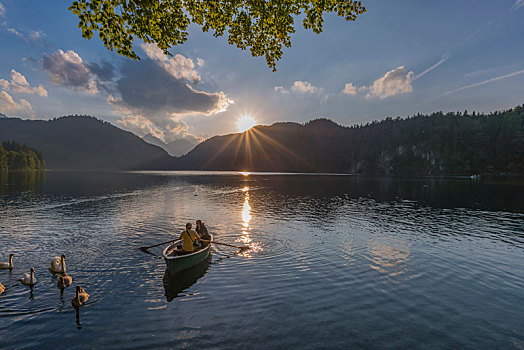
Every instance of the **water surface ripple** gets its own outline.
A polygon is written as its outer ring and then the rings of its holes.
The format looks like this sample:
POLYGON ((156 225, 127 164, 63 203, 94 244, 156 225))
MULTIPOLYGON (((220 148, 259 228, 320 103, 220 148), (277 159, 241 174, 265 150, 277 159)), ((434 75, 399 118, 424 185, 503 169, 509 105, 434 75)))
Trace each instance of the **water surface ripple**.
POLYGON ((473 182, 468 179, 415 180, 397 179, 381 180, 347 176, 323 176, 179 172, 95 173, 48 172, 35 183, 28 184, 12 178, 0 182, 0 255, 5 262, 9 253, 15 254, 13 271, 0 270, 0 281, 7 289, 0 297, 0 348, 196 348, 261 348, 340 349, 415 348, 524 349, 524 184, 517 182, 473 182), (166 275, 160 247, 151 249, 148 255, 136 248, 176 238, 186 222, 203 219, 217 241, 238 245, 250 245, 253 249, 241 252, 229 247, 216 245, 211 259, 174 278, 166 275), (74 285, 82 285, 92 296, 80 312, 81 328, 76 323, 75 313, 70 304, 75 287, 66 288, 62 297, 48 268, 51 257, 66 253, 68 270, 74 285), (20 284, 19 278, 35 266, 37 282, 32 290, 20 284))

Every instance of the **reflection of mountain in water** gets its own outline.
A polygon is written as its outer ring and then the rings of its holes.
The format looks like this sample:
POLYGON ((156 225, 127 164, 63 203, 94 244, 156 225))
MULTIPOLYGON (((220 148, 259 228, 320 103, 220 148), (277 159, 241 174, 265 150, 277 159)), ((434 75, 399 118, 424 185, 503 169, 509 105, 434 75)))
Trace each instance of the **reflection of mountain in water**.
POLYGON ((173 276, 169 274, 167 269, 166 269, 163 280, 165 291, 166 298, 168 302, 170 302, 179 295, 178 294, 187 289, 197 282, 200 278, 204 276, 209 267, 211 260, 211 254, 204 261, 199 264, 188 269, 180 272, 173 276))

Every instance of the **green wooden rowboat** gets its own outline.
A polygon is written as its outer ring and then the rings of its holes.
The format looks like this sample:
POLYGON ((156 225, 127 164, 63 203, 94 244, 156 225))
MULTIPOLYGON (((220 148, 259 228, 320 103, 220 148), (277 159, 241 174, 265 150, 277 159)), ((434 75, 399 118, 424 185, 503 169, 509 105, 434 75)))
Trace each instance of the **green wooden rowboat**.
MULTIPOLYGON (((209 256, 211 249, 211 244, 209 244, 204 248, 196 251, 190 254, 181 255, 177 255, 172 252, 177 249, 176 248, 182 244, 180 242, 170 245, 164 249, 163 254, 169 274, 172 275, 176 274, 176 273, 189 268, 198 264, 205 260, 209 256)), ((213 236, 211 234, 211 241, 213 240, 213 236)))

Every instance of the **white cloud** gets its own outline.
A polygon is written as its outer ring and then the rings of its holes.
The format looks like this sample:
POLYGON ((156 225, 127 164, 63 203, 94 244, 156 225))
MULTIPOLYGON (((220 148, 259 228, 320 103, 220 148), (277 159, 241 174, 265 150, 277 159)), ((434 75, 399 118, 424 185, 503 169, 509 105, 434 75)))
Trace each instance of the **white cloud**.
POLYGON ((356 95, 357 91, 357 88, 351 83, 347 83, 346 85, 345 83, 344 90, 343 88, 342 93, 350 95, 356 95))
POLYGON ((5 29, 10 33, 16 36, 23 41, 27 43, 38 45, 46 46, 47 48, 48 44, 45 38, 47 36, 46 35, 43 31, 39 31, 33 30, 29 32, 26 32, 18 30, 14 28, 8 27, 10 28, 5 29))
POLYGON ((195 136, 190 133, 190 128, 185 121, 178 119, 174 117, 161 120, 156 123, 148 117, 138 114, 133 114, 133 113, 121 117, 117 122, 122 128, 135 134, 141 137, 150 134, 168 143, 174 140, 183 138, 192 140, 201 141, 201 138, 195 136))
POLYGON ((148 119, 140 115, 128 115, 124 116, 119 120, 117 122, 122 128, 135 134, 141 137, 145 136, 147 134, 151 134, 156 137, 160 139, 164 139, 164 133, 162 130, 155 126, 155 124, 148 119))
POLYGON ((444 54, 440 60, 433 65, 422 72, 418 74, 414 77, 412 81, 414 81, 425 75, 438 67, 449 59, 450 55, 448 54, 444 54))
POLYGON ((516 0, 514 6, 515 9, 517 9, 524 6, 524 0, 516 0))
POLYGON ((75 52, 71 50, 64 52, 59 49, 50 55, 44 54, 42 62, 43 69, 48 75, 52 82, 57 85, 71 88, 92 94, 96 94, 98 91, 95 81, 89 70, 84 64, 81 57, 75 52))
POLYGON ((31 87, 25 77, 20 73, 12 69, 11 72, 11 83, 4 79, 0 79, 0 87, 6 90, 11 90, 15 92, 29 94, 36 94, 40 96, 47 97, 48 93, 46 89, 41 85, 37 87, 31 87))
POLYGON ((0 1, 0 17, 4 16, 6 12, 6 10, 3 4, 0 1))
POLYGON ((22 34, 15 29, 13 28, 7 28, 7 31, 11 33, 20 38, 24 38, 22 34))
POLYGON ((0 112, 9 113, 15 113, 20 114, 20 116, 30 117, 33 118, 34 116, 34 112, 31 105, 28 101, 24 99, 20 99, 19 102, 14 101, 14 100, 8 93, 4 91, 0 91, 0 112))
POLYGON ((292 86, 291 89, 292 91, 302 93, 314 93, 318 91, 319 91, 319 89, 315 87, 310 83, 306 81, 295 81, 292 86))
POLYGON ((177 54, 173 57, 166 56, 163 51, 154 44, 143 44, 142 47, 149 58, 155 61, 171 75, 177 79, 185 79, 193 83, 198 83, 201 79, 201 78, 196 70, 194 70, 195 66, 192 60, 180 54, 177 54))
POLYGON ((275 86, 274 89, 275 92, 279 92, 280 93, 285 94, 289 93, 289 90, 286 89, 282 86, 275 86))
POLYGON ((30 31, 28 35, 30 39, 34 41, 43 40, 44 36, 45 38, 45 33, 41 31, 36 31, 32 30, 34 31, 30 31))
POLYGON ((201 58, 197 58, 196 61, 197 59, 197 65, 200 67, 204 67, 206 63, 205 60, 201 58))
POLYGON ((404 66, 399 66, 397 68, 387 72, 384 76, 376 80, 371 86, 367 87, 368 93, 366 96, 367 98, 376 97, 380 99, 384 99, 393 96, 406 93, 411 93, 413 89, 411 84, 414 78, 414 73, 411 71, 407 73, 404 66))
POLYGON ((448 91, 429 99, 422 102, 420 103, 424 103, 438 98, 441 97, 464 90, 484 85, 497 81, 513 77, 524 74, 524 70, 520 70, 514 72, 502 75, 492 78, 476 83, 467 85, 451 90, 448 91))

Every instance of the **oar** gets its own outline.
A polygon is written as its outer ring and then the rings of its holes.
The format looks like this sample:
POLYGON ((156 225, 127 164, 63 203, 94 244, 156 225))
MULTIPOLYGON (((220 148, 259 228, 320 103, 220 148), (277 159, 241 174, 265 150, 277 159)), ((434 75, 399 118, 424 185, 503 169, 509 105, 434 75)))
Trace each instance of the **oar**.
POLYGON ((146 251, 150 248, 162 245, 169 243, 172 243, 176 241, 178 241, 181 239, 174 239, 176 240, 172 240, 161 243, 154 245, 146 247, 139 247, 139 249, 145 252, 146 251))
POLYGON ((247 246, 240 246, 224 243, 213 241, 205 240, 201 240, 203 241, 212 243, 222 245, 228 246, 240 249, 241 250, 251 249, 251 247, 247 246))

